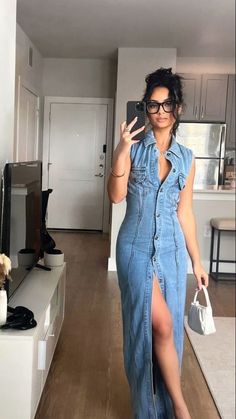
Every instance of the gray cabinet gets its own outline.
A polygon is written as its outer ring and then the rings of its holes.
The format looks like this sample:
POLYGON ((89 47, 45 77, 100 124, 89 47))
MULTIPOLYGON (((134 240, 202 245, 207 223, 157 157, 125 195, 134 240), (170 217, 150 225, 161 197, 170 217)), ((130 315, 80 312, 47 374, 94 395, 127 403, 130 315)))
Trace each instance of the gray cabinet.
POLYGON ((208 74, 199 75, 197 74, 180 74, 183 76, 184 100, 185 98, 186 108, 182 116, 182 121, 217 122, 225 122, 226 114, 226 105, 228 81, 228 75, 208 74))
POLYGON ((231 150, 235 150, 235 97, 235 75, 229 75, 228 92, 226 111, 226 123, 227 127, 226 140, 226 149, 231 150))
POLYGON ((181 118, 182 120, 187 121, 195 121, 199 119, 200 100, 201 96, 201 75, 193 74, 182 74, 180 75, 184 78, 183 85, 184 95, 184 99, 186 106, 184 110, 184 112, 181 118))

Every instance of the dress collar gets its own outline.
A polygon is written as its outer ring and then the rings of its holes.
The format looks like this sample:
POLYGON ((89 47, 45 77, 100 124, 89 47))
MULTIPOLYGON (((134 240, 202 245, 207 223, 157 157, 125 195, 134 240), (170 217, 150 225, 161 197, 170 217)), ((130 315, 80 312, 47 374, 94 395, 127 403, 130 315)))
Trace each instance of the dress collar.
MULTIPOLYGON (((180 148, 179 145, 176 140, 175 136, 173 134, 171 145, 167 151, 166 149, 166 151, 174 153, 176 156, 180 158, 181 156, 180 148)), ((156 142, 152 128, 151 130, 147 132, 145 137, 143 141, 145 147, 149 146, 151 144, 157 143, 156 142)))

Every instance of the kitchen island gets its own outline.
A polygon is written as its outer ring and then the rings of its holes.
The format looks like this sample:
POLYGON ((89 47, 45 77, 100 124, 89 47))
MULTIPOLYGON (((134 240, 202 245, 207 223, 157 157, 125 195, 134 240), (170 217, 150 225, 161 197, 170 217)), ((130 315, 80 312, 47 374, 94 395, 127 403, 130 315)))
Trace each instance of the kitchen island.
POLYGON ((234 189, 230 189, 223 186, 219 186, 218 188, 214 187, 209 187, 205 190, 201 189, 195 189, 194 192, 193 196, 194 200, 199 199, 199 200, 203 199, 213 200, 217 199, 218 200, 223 200, 234 201, 235 199, 235 194, 236 190, 234 189))
MULTIPOLYGON (((197 225, 197 235, 199 244, 201 259, 203 265, 207 272, 209 272, 210 248, 211 233, 210 220, 211 218, 220 217, 227 217, 231 218, 235 216, 235 189, 229 189, 224 187, 220 187, 217 189, 209 186, 207 190, 202 190, 196 189, 193 193, 193 208, 197 225)), ((222 252, 222 256, 232 259, 234 258, 235 248, 235 242, 233 239, 232 234, 225 233, 222 237, 222 242, 221 246, 222 252)), ((115 256, 109 258, 108 263, 108 271, 116 271, 116 267, 115 256)), ((126 206, 126 202, 124 199, 121 204, 119 204, 122 209, 120 216, 121 222, 125 214, 126 206)), ((224 272, 232 272, 232 264, 224 264, 224 272)), ((188 261, 188 273, 192 273, 192 268, 190 258, 188 261)), ((112 255, 115 254, 115 241, 111 249, 112 255)), ((113 205, 113 212, 117 211, 117 207, 113 205)), ((120 224, 116 226, 118 232, 120 224)))
MULTIPOLYGON (((208 273, 209 271, 210 247, 211 234, 210 218, 220 217, 231 218, 235 217, 235 189, 231 189, 221 186, 217 189, 214 187, 210 187, 206 190, 195 189, 193 193, 193 207, 197 225, 197 233, 202 263, 208 273)), ((225 232, 222 236, 221 245, 221 253, 222 259, 234 259, 235 255, 235 239, 233 234, 225 232)), ((224 264, 224 272, 234 272, 234 268, 232 264, 224 264)), ((189 258, 188 273, 192 273, 191 263, 189 258)))

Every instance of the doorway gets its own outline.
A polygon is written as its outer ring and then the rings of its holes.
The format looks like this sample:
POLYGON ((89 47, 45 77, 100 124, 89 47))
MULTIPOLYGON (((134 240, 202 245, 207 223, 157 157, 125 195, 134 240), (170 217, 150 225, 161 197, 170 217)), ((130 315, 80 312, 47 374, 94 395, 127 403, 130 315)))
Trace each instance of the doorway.
POLYGON ((112 134, 111 129, 112 99, 74 98, 57 98, 47 97, 45 101, 43 155, 43 184, 45 188, 52 188, 53 192, 49 199, 48 210, 47 227, 53 229, 94 230, 108 232, 108 224, 109 204, 106 191, 106 181, 110 166, 111 144, 112 134))

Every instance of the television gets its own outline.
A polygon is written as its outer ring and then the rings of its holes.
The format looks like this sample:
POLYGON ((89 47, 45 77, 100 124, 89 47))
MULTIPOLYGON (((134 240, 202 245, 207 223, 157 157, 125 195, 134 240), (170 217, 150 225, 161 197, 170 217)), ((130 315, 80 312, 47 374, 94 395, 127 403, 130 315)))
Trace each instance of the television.
POLYGON ((40 251, 41 243, 40 236, 42 220, 41 214, 42 208, 42 161, 30 161, 26 162, 7 163, 3 170, 1 183, 2 187, 1 212, 1 252, 6 254, 11 260, 12 268, 10 274, 13 281, 7 280, 5 286, 9 300, 26 276, 37 263, 40 258, 40 251))

